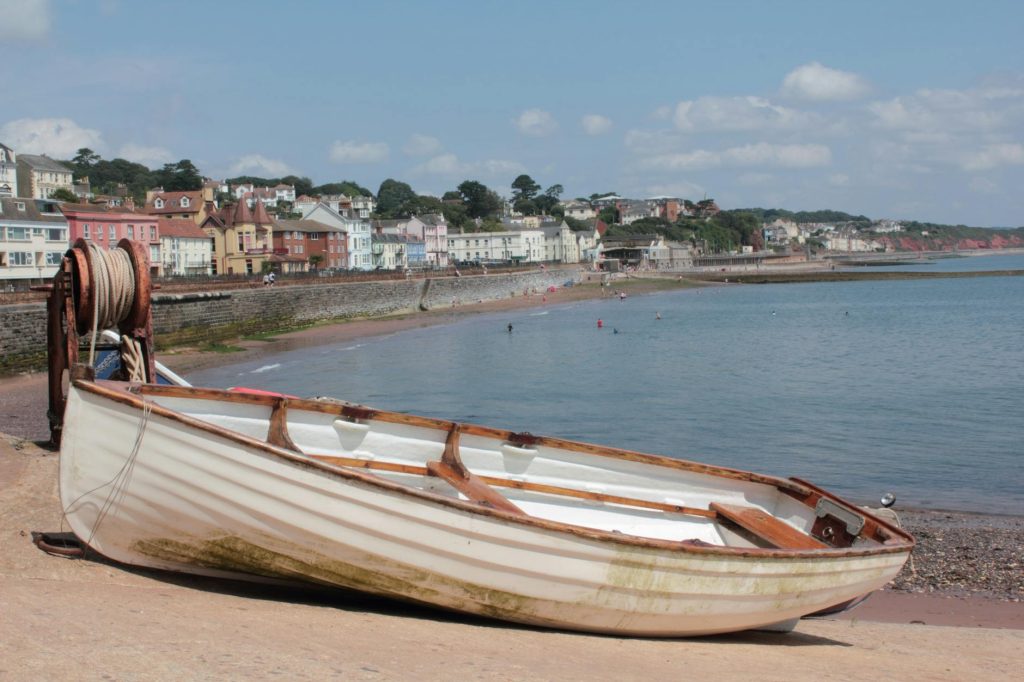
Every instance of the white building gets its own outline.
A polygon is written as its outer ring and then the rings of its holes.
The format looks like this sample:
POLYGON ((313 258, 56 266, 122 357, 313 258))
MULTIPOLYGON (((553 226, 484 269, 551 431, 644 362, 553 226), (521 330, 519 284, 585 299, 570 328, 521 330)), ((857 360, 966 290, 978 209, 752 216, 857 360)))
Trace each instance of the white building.
POLYGON ((0 143, 0 197, 18 197, 17 165, 17 156, 14 150, 0 143))
POLYGON ((12 286, 15 281, 47 280, 54 276, 68 247, 68 224, 55 202, 12 197, 0 199, 0 281, 12 286))
POLYGON ((545 243, 544 232, 540 229, 524 229, 495 232, 480 232, 453 234, 447 234, 448 255, 452 262, 487 262, 491 261, 540 262, 545 259, 545 243))
POLYGON ((210 275, 212 271, 213 249, 213 240, 190 219, 160 217, 158 220, 160 240, 160 256, 162 263, 164 276, 210 275))
POLYGON ((544 260, 551 262, 572 263, 578 263, 581 259, 578 242, 575 235, 566 222, 541 224, 540 228, 545 238, 544 260))
POLYGON ((34 199, 47 199, 58 189, 62 188, 74 193, 73 175, 71 169, 45 155, 19 154, 17 158, 17 180, 19 193, 34 199))
POLYGON ((596 217, 597 213, 589 202, 574 200, 573 201, 561 202, 565 216, 579 220, 588 220, 596 217))
POLYGON ((348 268, 355 270, 373 270, 373 260, 370 221, 352 218, 341 214, 323 203, 320 203, 303 216, 303 220, 314 220, 340 229, 347 234, 348 262, 348 268))

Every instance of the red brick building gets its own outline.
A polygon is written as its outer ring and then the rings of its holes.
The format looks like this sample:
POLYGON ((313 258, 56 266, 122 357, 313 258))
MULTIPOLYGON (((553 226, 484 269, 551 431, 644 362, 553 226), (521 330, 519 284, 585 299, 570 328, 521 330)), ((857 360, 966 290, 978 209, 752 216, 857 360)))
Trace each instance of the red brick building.
POLYGON ((347 234, 339 228, 311 220, 277 220, 273 232, 273 245, 275 255, 301 256, 304 262, 319 269, 334 268, 346 268, 348 263, 347 234), (311 256, 319 256, 311 261, 311 256))

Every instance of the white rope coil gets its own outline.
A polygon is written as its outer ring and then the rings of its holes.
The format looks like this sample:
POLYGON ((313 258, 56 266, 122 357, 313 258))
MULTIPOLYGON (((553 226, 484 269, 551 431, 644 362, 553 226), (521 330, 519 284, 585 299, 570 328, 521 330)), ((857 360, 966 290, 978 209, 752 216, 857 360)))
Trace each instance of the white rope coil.
POLYGON ((89 243, 86 252, 92 273, 93 313, 92 339, 90 345, 90 365, 94 364, 96 338, 100 330, 113 327, 126 318, 131 310, 135 295, 135 273, 128 253, 120 247, 108 250, 98 248, 95 244, 89 243))

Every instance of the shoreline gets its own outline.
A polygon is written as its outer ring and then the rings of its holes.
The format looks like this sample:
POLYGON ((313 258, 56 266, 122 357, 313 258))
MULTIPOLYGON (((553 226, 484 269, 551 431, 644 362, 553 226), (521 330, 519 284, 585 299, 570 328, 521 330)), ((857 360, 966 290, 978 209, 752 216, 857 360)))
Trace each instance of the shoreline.
MULTIPOLYGON (((864 605, 843 615, 842 619, 884 622, 910 622, 1024 629, 1024 534, 1024 516, 934 509, 898 509, 903 525, 919 540, 912 560, 892 584, 875 594, 864 605)), ((462 304, 450 309, 326 323, 254 339, 229 341, 243 350, 228 353, 184 347, 158 356, 162 363, 182 374, 214 366, 231 365, 260 359, 289 350, 371 338, 407 330, 450 323, 468 316, 543 307, 602 298, 599 276, 592 275, 592 281, 554 292, 493 301, 462 304)), ((45 441, 48 437, 46 418, 46 374, 31 373, 0 378, 0 443, 6 441, 45 441)), ((614 280, 611 289, 625 290, 632 296, 689 288, 729 285, 662 278, 628 278, 614 280)))

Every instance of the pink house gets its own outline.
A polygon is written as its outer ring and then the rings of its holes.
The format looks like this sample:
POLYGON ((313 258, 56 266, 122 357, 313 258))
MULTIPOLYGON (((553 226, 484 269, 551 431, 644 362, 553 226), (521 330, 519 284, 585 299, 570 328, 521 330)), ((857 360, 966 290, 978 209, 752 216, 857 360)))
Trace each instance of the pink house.
POLYGON ((115 248, 119 240, 125 238, 147 244, 150 259, 151 275, 161 275, 160 239, 158 220, 158 216, 129 211, 123 208, 108 208, 104 205, 80 204, 62 204, 61 209, 68 223, 69 240, 72 244, 79 238, 83 238, 103 248, 115 248))

